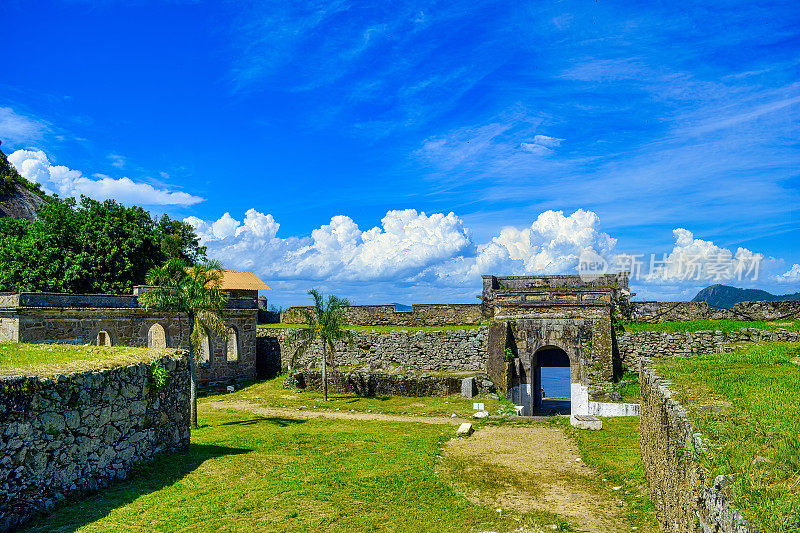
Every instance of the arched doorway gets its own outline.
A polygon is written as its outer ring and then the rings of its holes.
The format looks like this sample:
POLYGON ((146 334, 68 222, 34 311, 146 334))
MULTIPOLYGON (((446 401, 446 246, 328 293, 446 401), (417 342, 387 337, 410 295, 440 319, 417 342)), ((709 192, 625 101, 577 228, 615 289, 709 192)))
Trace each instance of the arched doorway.
POLYGON ((97 333, 96 339, 96 346, 112 346, 112 340, 110 335, 106 330, 102 330, 97 333))
POLYGON ((150 348, 163 348, 167 347, 165 330, 161 324, 155 323, 149 328, 147 336, 147 346, 150 348))
POLYGON ((570 414, 571 402, 571 362, 569 356, 563 349, 553 346, 544 346, 536 351, 533 355, 531 364, 532 376, 531 394, 532 404, 532 410, 534 414, 570 414))

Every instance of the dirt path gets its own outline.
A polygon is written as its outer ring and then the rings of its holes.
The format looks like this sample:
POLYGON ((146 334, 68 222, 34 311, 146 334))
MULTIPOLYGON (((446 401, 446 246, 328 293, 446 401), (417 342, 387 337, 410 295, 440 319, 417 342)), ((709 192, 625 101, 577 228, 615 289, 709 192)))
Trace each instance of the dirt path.
POLYGON ((308 409, 299 410, 295 409, 267 408, 253 402, 243 401, 213 400, 200 403, 197 408, 201 411, 207 409, 223 410, 234 409, 263 416, 302 419, 324 418, 354 420, 384 421, 395 422, 414 422, 430 424, 440 424, 459 425, 463 422, 470 421, 459 417, 436 417, 399 415, 343 411, 323 411, 308 409))
POLYGON ((453 439, 445 446, 443 464, 447 476, 467 498, 474 502, 525 512, 536 510, 550 512, 566 518, 575 530, 606 533, 624 530, 616 523, 615 515, 620 509, 609 487, 598 486, 597 475, 579 459, 576 446, 566 438, 561 429, 535 425, 519 427, 508 426, 483 428, 467 439, 453 439), (478 490, 475 485, 486 485, 487 479, 494 486, 492 490, 478 490))

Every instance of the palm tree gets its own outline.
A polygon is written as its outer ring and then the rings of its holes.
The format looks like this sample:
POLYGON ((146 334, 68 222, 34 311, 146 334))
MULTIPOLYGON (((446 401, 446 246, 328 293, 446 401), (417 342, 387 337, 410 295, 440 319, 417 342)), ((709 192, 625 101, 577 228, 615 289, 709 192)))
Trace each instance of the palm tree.
POLYGON ((221 290, 222 266, 219 261, 212 260, 189 267, 181 258, 171 258, 159 267, 152 268, 146 275, 146 283, 153 287, 137 297, 140 304, 146 310, 156 308, 161 311, 184 313, 188 315, 190 335, 189 350, 189 358, 191 382, 190 387, 190 420, 192 429, 197 427, 197 375, 195 367, 195 352, 199 351, 204 337, 210 332, 227 340, 227 330, 223 317, 223 313, 229 296, 221 290))
POLYGON ((301 309, 305 324, 304 328, 299 329, 290 336, 290 343, 296 346, 292 359, 292 366, 301 359, 311 345, 318 339, 322 342, 322 373, 324 401, 328 401, 328 385, 327 381, 328 353, 330 354, 330 366, 335 369, 335 350, 334 341, 345 340, 352 343, 352 333, 346 329, 347 319, 344 310, 351 303, 346 299, 330 295, 325 303, 322 292, 312 289, 307 292, 314 298, 314 306, 309 309, 301 309))

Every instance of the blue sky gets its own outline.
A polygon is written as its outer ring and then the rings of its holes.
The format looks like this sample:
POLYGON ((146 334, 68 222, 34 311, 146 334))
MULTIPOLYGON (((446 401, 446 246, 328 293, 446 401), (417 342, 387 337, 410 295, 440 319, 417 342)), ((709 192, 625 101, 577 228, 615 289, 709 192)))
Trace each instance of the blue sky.
POLYGON ((633 283, 640 298, 690 298, 698 288, 717 281, 786 293, 800 288, 800 220, 797 213, 800 158, 800 10, 795 2, 461 2, 34 2, 6 1, 1 6, 3 65, 0 77, 0 135, 3 150, 22 171, 54 192, 110 197, 190 220, 226 267, 254 269, 274 288, 269 299, 282 305, 304 302, 304 290, 316 285, 363 302, 475 301, 481 273, 574 272, 580 251, 589 248, 608 258, 622 252, 679 258, 691 253, 702 261, 728 253, 741 259, 761 254, 760 279, 684 279, 676 275, 651 276, 633 283))

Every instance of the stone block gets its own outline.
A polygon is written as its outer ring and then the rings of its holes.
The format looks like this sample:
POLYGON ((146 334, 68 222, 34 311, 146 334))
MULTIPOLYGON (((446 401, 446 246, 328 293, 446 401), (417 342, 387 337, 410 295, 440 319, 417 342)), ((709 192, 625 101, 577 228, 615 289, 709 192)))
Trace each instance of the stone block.
POLYGON ((456 435, 459 437, 469 437, 474 431, 472 424, 467 422, 463 422, 456 431, 456 435))
POLYGON ((474 377, 463 378, 461 385, 461 393, 462 397, 468 398, 472 398, 476 396, 478 392, 476 378, 474 377))
POLYGON ((579 429, 588 430, 602 430, 602 421, 598 418, 594 416, 590 415, 571 415, 570 420, 571 425, 579 429))

